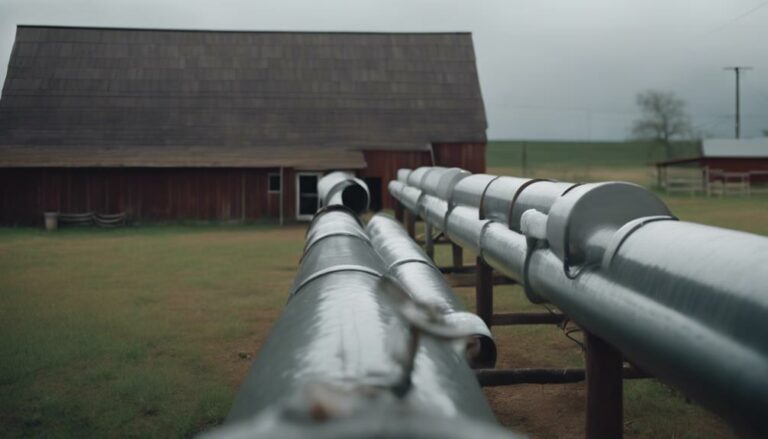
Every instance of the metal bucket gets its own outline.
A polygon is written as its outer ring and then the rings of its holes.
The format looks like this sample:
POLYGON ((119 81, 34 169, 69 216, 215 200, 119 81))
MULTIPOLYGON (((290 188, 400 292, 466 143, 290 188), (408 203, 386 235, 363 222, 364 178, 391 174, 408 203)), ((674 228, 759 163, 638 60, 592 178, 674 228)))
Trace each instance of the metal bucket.
POLYGON ((58 227, 58 216, 59 216, 58 212, 44 212, 44 219, 45 229, 48 231, 55 231, 58 227))

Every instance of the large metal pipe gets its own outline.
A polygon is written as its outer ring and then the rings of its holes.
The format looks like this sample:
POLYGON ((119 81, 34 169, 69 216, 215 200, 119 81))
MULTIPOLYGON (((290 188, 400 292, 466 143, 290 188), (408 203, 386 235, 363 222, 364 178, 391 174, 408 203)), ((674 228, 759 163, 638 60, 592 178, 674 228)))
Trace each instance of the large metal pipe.
POLYGON ((349 172, 336 171, 326 175, 318 181, 318 191, 321 207, 325 207, 335 205, 342 205, 350 209, 357 214, 361 214, 365 212, 369 209, 369 201, 370 197, 367 185, 362 181, 349 172))
POLYGON ((461 326, 471 335, 466 352, 467 360, 471 366, 481 368, 493 368, 496 361, 496 349, 490 329, 477 315, 467 313, 463 304, 456 296, 435 264, 409 236, 403 227, 395 219, 379 213, 369 221, 366 230, 376 251, 383 261, 388 273, 396 278, 408 293, 417 301, 427 304, 456 324, 461 326))
MULTIPOLYGON (((768 238, 675 220, 661 201, 645 189, 626 183, 584 184, 531 182, 511 196, 513 219, 507 224, 504 217, 490 216, 494 221, 481 220, 482 193, 469 198, 469 176, 457 185, 452 195, 463 197, 461 205, 448 210, 444 219, 425 219, 444 226, 446 235, 462 246, 477 251, 489 265, 520 282, 533 302, 552 302, 577 323, 623 352, 633 363, 721 414, 743 433, 760 436, 768 432, 768 419, 764 416, 768 401, 768 269, 768 238)), ((475 181, 490 184, 486 176, 475 181)))
MULTIPOLYGON (((563 268, 562 260, 549 250, 532 252, 527 277, 531 289, 551 302, 585 328, 618 348, 639 367, 708 406, 746 432, 762 437, 768 431, 765 410, 768 405, 768 358, 766 320, 768 309, 765 286, 768 279, 764 273, 749 273, 754 262, 742 249, 729 261, 714 255, 723 250, 719 245, 720 240, 749 241, 737 233, 688 223, 648 224, 648 228, 627 239, 608 270, 589 269, 572 279, 563 268), (650 245, 643 239, 656 239, 662 237, 669 241, 656 241, 658 247, 649 254, 632 251, 650 245), (699 259, 686 252, 686 247, 703 252, 699 259), (698 239, 712 239, 706 243, 698 239)), ((768 245, 751 243, 747 249, 768 252, 768 245)), ((761 263, 767 263, 765 256, 759 257, 761 263)))
POLYGON ((433 168, 424 175, 422 184, 420 186, 425 193, 435 196, 444 200, 449 200, 452 194, 453 190, 457 183, 472 174, 460 168, 433 168))
POLYGON ((457 206, 448 212, 444 222, 445 226, 444 231, 452 241, 464 248, 470 250, 477 255, 481 254, 480 243, 481 236, 484 226, 488 224, 489 220, 480 220, 477 209, 465 206, 457 206))
POLYGON ((369 235, 358 218, 345 207, 332 205, 318 212, 310 224, 303 256, 285 308, 269 334, 240 389, 223 428, 212 432, 211 436, 234 437, 467 437, 479 434, 490 437, 513 437, 497 424, 465 356, 466 350, 453 340, 444 340, 445 333, 490 336, 480 328, 467 332, 466 313, 461 313, 455 297, 434 278, 415 267, 413 248, 403 247, 402 229, 393 229, 385 219, 377 219, 369 235), (425 325, 439 325, 432 333, 415 322, 410 299, 404 301, 398 280, 405 275, 403 285, 411 285, 411 274, 430 281, 431 288, 408 290, 419 301, 440 310, 435 320, 427 319, 425 325), (386 235, 396 233, 391 242, 386 235))
POLYGON ((422 194, 421 190, 411 186, 409 186, 399 181, 389 181, 388 188, 391 194, 409 211, 415 215, 419 215, 419 199, 422 194))
POLYGON ((499 177, 494 179, 488 184, 482 197, 482 203, 480 211, 482 218, 490 219, 496 221, 509 225, 511 224, 512 208, 518 194, 532 181, 528 179, 512 177, 499 177))
POLYGON ((452 191, 451 197, 448 201, 453 205, 461 205, 475 208, 479 210, 481 206, 482 196, 488 186, 497 176, 485 174, 471 174, 456 183, 452 191))

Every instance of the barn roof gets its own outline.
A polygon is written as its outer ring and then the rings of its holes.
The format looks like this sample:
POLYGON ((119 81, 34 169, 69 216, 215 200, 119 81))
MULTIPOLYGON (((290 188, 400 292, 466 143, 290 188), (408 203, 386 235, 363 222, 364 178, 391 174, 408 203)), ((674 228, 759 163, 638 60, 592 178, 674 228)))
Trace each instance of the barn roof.
POLYGON ((755 138, 753 139, 705 139, 701 141, 700 155, 699 156, 678 158, 657 162, 654 164, 661 167, 679 165, 688 165, 696 163, 702 163, 715 160, 720 161, 742 161, 745 159, 756 161, 764 161, 768 160, 768 138, 755 138))
POLYGON ((0 167, 234 167, 255 167, 268 168, 287 167, 310 170, 359 169, 367 166, 361 151, 327 148, 320 149, 267 147, 258 149, 255 154, 253 148, 245 147, 188 147, 180 148, 171 146, 138 148, 99 148, 67 147, 64 154, 62 148, 18 146, 5 145, 0 147, 0 167))
POLYGON ((260 156, 281 157, 285 160, 311 162, 320 150, 332 150, 334 155, 350 162, 361 161, 359 150, 426 150, 432 142, 484 142, 486 122, 470 33, 354 33, 207 31, 19 26, 0 103, 0 147, 21 157, 19 147, 31 148, 28 159, 76 163, 70 152, 91 163, 131 162, 132 152, 143 157, 132 162, 145 163, 152 156, 156 166, 202 161, 208 156, 215 167, 215 155, 237 150, 236 156, 256 166, 260 156), (101 158, 88 161, 89 151, 101 158))
POLYGON ((752 139, 704 139, 702 142, 702 157, 732 158, 768 158, 768 138, 756 138, 752 139))

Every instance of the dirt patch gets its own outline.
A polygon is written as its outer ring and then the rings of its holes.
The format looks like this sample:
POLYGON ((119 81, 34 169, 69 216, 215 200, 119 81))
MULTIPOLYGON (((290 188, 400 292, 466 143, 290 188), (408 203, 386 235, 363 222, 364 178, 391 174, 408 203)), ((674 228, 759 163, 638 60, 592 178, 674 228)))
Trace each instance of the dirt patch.
POLYGON ((583 383, 560 385, 520 385, 508 387, 486 388, 484 392, 490 403, 495 415, 501 424, 515 431, 524 432, 535 438, 569 438, 584 437, 585 388, 583 383))
MULTIPOLYGON (((501 424, 515 431, 527 433, 535 438, 575 438, 584 436, 585 390, 584 383, 541 385, 518 385, 483 389, 497 418, 501 424)), ((580 367, 581 347, 563 335, 562 331, 553 325, 539 326, 535 335, 526 334, 528 328, 518 327, 494 328, 499 354, 496 368, 561 367, 580 367)))
POLYGON ((208 346, 209 357, 223 373, 228 384, 235 388, 239 388, 242 384, 271 328, 280 312, 271 311, 255 313, 252 325, 252 334, 240 339, 208 346))

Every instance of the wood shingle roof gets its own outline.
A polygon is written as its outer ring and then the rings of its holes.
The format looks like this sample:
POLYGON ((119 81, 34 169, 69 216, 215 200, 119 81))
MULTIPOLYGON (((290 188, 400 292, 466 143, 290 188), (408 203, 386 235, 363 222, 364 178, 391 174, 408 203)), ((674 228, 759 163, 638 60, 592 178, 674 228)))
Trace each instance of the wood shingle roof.
POLYGON ((485 142, 486 121, 470 33, 347 33, 196 31, 19 26, 0 103, 0 148, 17 152, 24 147, 39 151, 100 151, 101 157, 112 151, 129 165, 130 150, 149 158, 146 149, 168 148, 166 153, 155 153, 157 158, 187 151, 235 151, 243 153, 283 149, 286 155, 329 149, 333 150, 390 149, 423 150, 432 142, 485 142))

